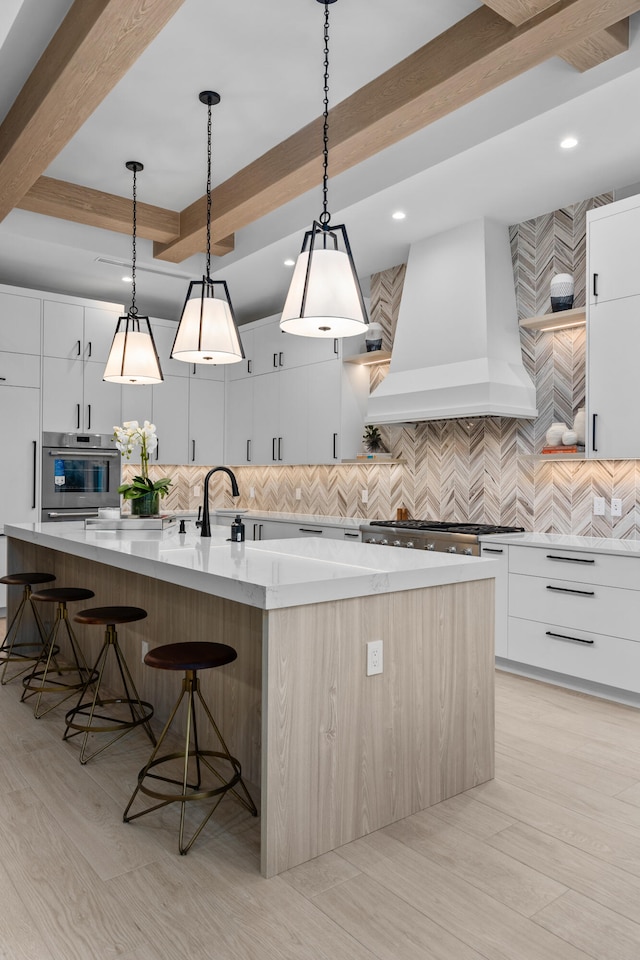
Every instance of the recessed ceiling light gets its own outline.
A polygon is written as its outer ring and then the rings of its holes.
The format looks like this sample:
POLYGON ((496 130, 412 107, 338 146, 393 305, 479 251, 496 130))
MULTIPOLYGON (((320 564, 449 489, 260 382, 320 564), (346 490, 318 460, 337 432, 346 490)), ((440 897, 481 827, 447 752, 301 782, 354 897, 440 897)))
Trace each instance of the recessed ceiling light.
POLYGON ((290 267, 295 266, 295 261, 291 259, 287 259, 283 262, 285 266, 290 267))
POLYGON ((571 149, 577 146, 578 142, 577 138, 572 136, 568 136, 563 139, 560 143, 561 148, 566 149, 571 149))
POLYGON ((124 276, 121 278, 123 282, 133 283, 132 282, 132 277, 130 276, 124 276))
POLYGON ((400 210, 397 210, 399 211, 395 211, 392 215, 393 220, 402 220, 406 218, 406 213, 400 210))

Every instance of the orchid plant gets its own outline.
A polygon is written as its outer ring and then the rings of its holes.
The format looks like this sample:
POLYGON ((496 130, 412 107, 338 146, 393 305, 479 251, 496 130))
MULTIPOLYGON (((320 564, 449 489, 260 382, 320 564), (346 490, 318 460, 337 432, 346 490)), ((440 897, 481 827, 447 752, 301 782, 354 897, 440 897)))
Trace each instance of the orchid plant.
POLYGON ((157 449, 158 441, 155 425, 146 420, 141 427, 137 420, 123 422, 123 426, 115 426, 113 435, 116 446, 126 460, 130 460, 132 453, 137 446, 140 450, 141 468, 139 475, 134 476, 132 483, 119 486, 118 491, 127 500, 134 500, 156 492, 162 499, 166 496, 172 481, 168 476, 155 481, 150 480, 148 467, 150 455, 157 449))

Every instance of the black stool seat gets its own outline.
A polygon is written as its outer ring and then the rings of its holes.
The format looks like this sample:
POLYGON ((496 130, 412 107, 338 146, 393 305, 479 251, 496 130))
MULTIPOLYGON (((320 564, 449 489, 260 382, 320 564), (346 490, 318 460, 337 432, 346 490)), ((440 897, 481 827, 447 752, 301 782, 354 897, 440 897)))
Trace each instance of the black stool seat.
POLYGON ((169 670, 201 670, 218 667, 233 662, 237 657, 237 652, 229 645, 213 642, 194 642, 189 642, 166 644, 149 651, 144 658, 145 664, 153 668, 169 670))
POLYGON ((68 587, 70 588, 53 588, 40 591, 32 595, 34 600, 45 602, 52 602, 63 603, 89 599, 95 595, 93 591, 82 588, 68 587))
POLYGON ((83 624, 98 625, 112 625, 137 621, 147 617, 147 612, 141 608, 126 606, 107 606, 105 607, 95 608, 83 610, 73 617, 75 621, 83 624))
POLYGON ((55 575, 39 572, 16 573, 6 575, 0 578, 0 583, 8 585, 28 585, 40 583, 50 582, 56 579, 55 575))

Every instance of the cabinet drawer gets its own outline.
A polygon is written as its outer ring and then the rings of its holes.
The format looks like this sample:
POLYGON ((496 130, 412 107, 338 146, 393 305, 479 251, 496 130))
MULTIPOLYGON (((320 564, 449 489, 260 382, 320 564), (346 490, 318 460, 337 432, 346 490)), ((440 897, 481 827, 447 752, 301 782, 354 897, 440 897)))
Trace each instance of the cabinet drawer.
POLYGON ((511 573, 526 574, 539 577, 556 579, 563 578, 579 583, 636 589, 640 589, 640 556, 621 556, 601 554, 590 551, 566 550, 562 548, 548 547, 542 548, 511 545, 509 549, 509 569, 511 573))
POLYGON ((11 386, 40 387, 40 356, 16 353, 0 352, 0 386, 11 386))
POLYGON ((640 640, 640 591, 633 590, 520 575, 509 574, 509 615, 531 620, 542 620, 568 627, 636 640, 640 640))
POLYGON ((509 659, 515 661, 579 678, 640 693, 640 644, 632 641, 571 628, 556 624, 530 621, 509 617, 509 659), (568 636, 575 639, 563 639, 568 636))

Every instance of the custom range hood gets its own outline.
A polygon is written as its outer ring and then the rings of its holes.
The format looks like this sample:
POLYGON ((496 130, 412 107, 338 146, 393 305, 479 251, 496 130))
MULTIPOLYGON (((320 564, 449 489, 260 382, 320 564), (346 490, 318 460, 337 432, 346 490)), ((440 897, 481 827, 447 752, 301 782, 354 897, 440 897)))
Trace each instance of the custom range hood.
POLYGON ((508 228, 482 218, 413 244, 410 248, 389 373, 369 398, 366 422, 380 424, 484 416, 531 418, 537 417, 535 388, 522 363, 508 228))

